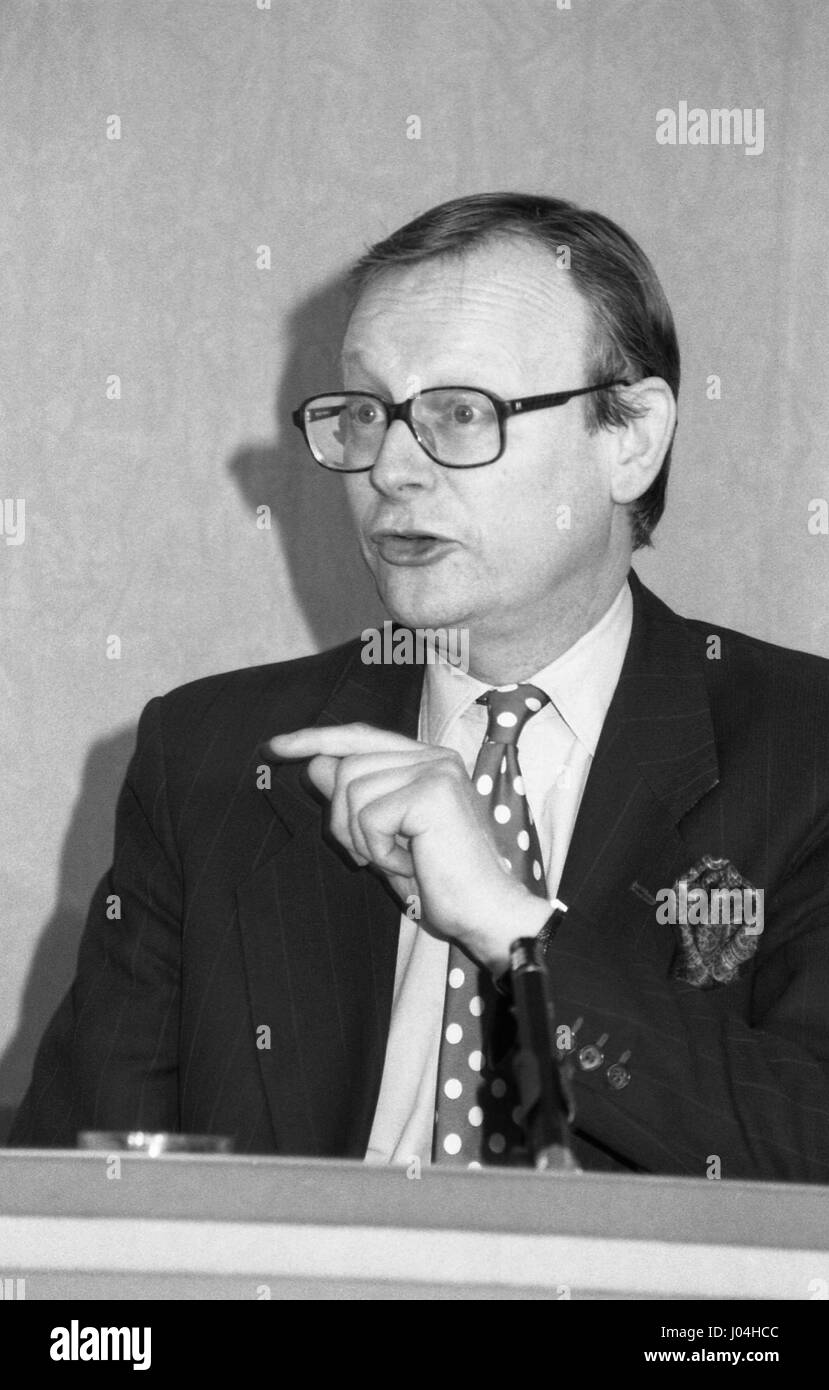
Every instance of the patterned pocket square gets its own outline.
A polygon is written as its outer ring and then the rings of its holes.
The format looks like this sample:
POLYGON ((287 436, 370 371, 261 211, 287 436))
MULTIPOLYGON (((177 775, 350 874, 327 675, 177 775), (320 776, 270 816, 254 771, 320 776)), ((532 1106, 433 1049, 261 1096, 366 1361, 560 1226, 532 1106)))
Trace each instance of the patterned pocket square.
POLYGON ((678 879, 673 890, 676 900, 687 905, 691 894, 698 902, 702 900, 700 889, 710 909, 718 902, 712 895, 721 890, 718 909, 703 912, 704 920, 691 922, 681 919, 689 914, 681 914, 677 923, 681 934, 680 954, 672 970, 673 978, 704 989, 730 983, 738 977, 742 969, 756 952, 762 928, 762 918, 758 928, 756 909, 754 922, 747 922, 744 908, 747 900, 762 901, 762 892, 751 885, 728 859, 706 855, 678 879), (731 909, 735 900, 733 890, 737 890, 741 906, 738 921, 734 921, 731 909))

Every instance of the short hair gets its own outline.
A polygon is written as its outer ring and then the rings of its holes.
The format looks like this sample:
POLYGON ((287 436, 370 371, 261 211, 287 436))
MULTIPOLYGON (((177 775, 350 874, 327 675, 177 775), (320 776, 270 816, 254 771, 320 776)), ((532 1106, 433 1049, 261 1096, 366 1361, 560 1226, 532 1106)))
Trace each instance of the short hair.
MULTIPOLYGON (((592 321, 587 356, 588 385, 622 377, 634 382, 650 375, 664 378, 677 398, 680 379, 680 353, 671 311, 653 266, 638 244, 612 220, 597 212, 585 210, 571 202, 540 195, 509 192, 489 192, 460 197, 431 208, 365 251, 352 267, 346 281, 356 297, 387 270, 413 266, 441 257, 460 257, 479 246, 501 238, 524 237, 545 247, 561 263, 565 247, 571 280, 588 305, 592 321)), ((659 473, 645 493, 630 506, 634 550, 651 544, 650 536, 663 512, 673 444, 673 434, 659 473)), ((584 397, 585 424, 590 432, 622 426, 642 411, 619 387, 584 397)))

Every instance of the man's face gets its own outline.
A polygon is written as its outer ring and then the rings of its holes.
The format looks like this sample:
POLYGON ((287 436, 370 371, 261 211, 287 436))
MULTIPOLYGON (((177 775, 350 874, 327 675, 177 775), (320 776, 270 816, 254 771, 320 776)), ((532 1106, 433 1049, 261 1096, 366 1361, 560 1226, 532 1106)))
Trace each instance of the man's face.
MULTIPOLYGON (((467 626, 474 640, 502 640, 533 628, 555 594, 585 607, 606 559, 614 514, 604 433, 587 434, 581 399, 560 407, 513 417, 506 422, 506 447, 500 459, 485 467, 463 470, 442 467, 426 456, 403 421, 394 422, 371 472, 347 475, 346 485, 365 557, 389 613, 410 627, 467 626)), ((388 271, 360 297, 349 323, 343 347, 344 387, 399 401, 421 389, 446 385, 477 386, 507 399, 586 386, 585 352, 589 334, 589 309, 551 253, 531 242, 499 240, 456 260, 436 260, 418 267, 388 271)))

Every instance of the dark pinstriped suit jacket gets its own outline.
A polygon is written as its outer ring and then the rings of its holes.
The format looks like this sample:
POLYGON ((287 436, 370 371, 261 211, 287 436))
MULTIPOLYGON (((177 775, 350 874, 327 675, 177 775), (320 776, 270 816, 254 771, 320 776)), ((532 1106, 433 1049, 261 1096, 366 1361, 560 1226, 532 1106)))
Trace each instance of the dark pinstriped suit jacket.
MULTIPOLYGON (((570 909, 548 952, 558 1021, 580 1024, 579 1046, 607 1035, 602 1066, 575 1074, 577 1129, 583 1164, 704 1176, 710 1155, 719 1156, 722 1176, 829 1181, 829 662, 676 616, 630 574, 635 606, 631 642, 588 779, 559 893, 570 909), (765 930, 745 976, 705 991, 672 978, 679 928, 659 925, 647 897, 672 884, 705 854, 726 857, 765 895, 765 930), (608 1084, 607 1067, 627 1052, 630 1082, 620 1091, 608 1084), (720 659, 710 659, 712 634, 721 639, 720 659)), ((44 1036, 11 1143, 72 1146, 77 1130, 135 1128, 232 1134, 239 1152, 363 1157, 380 1088, 395 970, 400 907, 374 872, 350 866, 324 834, 324 813, 296 764, 275 765, 268 790, 256 785, 263 739, 299 726, 361 720, 416 736, 422 670, 363 665, 357 641, 312 657, 197 680, 147 704, 119 803, 113 866, 95 893, 81 946, 76 979, 44 1036), (120 921, 106 915, 112 894, 121 899, 120 921)))

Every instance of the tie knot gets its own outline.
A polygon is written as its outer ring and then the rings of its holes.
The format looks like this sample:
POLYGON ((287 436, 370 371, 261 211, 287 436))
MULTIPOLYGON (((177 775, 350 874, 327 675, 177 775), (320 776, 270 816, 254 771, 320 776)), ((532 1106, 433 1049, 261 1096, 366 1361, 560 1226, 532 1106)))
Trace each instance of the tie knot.
POLYGON ((479 697, 477 702, 488 708, 488 725, 486 738, 490 742, 502 744, 516 744, 526 721, 551 701, 545 692, 530 684, 526 683, 491 689, 479 697))

